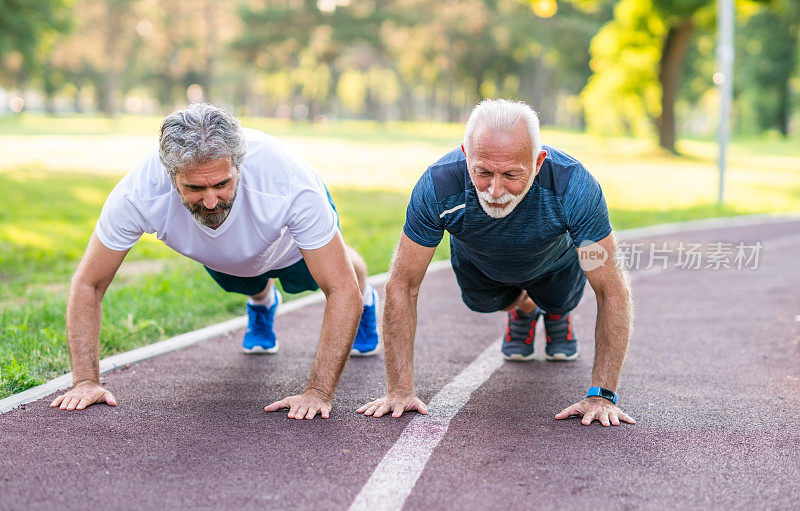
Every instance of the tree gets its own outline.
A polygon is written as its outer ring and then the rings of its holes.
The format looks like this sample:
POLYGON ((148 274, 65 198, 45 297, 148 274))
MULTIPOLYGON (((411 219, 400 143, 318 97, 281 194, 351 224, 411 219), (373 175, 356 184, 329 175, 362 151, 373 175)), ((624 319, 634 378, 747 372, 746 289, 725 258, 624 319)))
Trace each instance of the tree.
POLYGON ((792 107, 790 82, 798 64, 798 34, 800 30, 800 6, 795 0, 777 0, 771 6, 759 8, 738 33, 736 69, 737 83, 737 94, 745 114, 744 122, 753 123, 749 128, 759 131, 776 130, 784 136, 788 136, 792 107))
MULTIPOLYGON (((614 12, 614 19, 601 29, 592 41, 592 66, 594 73, 582 96, 591 129, 608 124, 608 119, 589 111, 599 105, 606 115, 623 120, 617 124, 629 129, 635 118, 648 117, 657 130, 659 145, 670 152, 675 152, 676 131, 675 106, 684 67, 684 60, 697 24, 711 24, 714 20, 716 0, 621 0, 614 12)), ((739 0, 740 5, 767 0, 739 0)))
POLYGON ((67 16, 68 0, 0 0, 0 56, 12 51, 19 52, 23 57, 27 65, 32 66, 36 61, 36 52, 44 36, 55 31, 63 31, 68 27, 67 16))

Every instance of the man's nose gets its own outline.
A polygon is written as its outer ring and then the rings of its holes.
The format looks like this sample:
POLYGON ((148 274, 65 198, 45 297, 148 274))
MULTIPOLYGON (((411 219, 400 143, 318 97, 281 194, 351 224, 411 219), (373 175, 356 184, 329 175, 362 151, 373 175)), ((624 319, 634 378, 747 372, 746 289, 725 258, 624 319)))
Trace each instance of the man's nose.
POLYGON ((501 197, 504 193, 504 187, 502 183, 502 179, 498 176, 493 176, 488 189, 489 194, 493 197, 497 198, 501 197))
POLYGON ((213 190, 208 190, 205 194, 202 200, 203 206, 207 209, 214 209, 219 202, 219 199, 216 194, 213 190))

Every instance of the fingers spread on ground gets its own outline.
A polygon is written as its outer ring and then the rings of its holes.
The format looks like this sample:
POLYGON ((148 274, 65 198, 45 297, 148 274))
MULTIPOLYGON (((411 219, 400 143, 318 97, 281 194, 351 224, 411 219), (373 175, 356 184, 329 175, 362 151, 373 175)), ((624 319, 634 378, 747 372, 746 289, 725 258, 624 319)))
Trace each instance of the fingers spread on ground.
POLYGON ((68 396, 62 402, 60 406, 61 410, 67 410, 74 398, 72 396, 68 396))
POLYGON ((612 413, 609 414, 609 416, 611 424, 615 426, 619 426, 620 424, 617 414, 612 412, 612 413))
POLYGON ((383 404, 376 410, 373 416, 376 417, 380 417, 382 416, 389 411, 389 406, 385 404, 383 404))
POLYGON ((306 405, 300 405, 294 414, 294 418, 300 420, 304 419, 308 409, 306 405))
POLYGON ((320 414, 323 419, 325 419, 329 418, 330 408, 324 407, 322 407, 321 411, 320 409, 320 414))
POLYGON ((52 403, 51 402, 50 407, 54 407, 59 406, 62 401, 63 401, 65 396, 63 395, 61 395, 54 399, 52 403))
POLYGON ((91 404, 91 400, 87 397, 83 397, 79 402, 76 408, 78 410, 82 410, 91 404))
POLYGON ((419 404, 417 407, 418 412, 424 415, 428 415, 428 408, 426 404, 420 401, 419 400, 419 404))
POLYGON ((115 398, 111 392, 106 391, 105 396, 105 400, 107 404, 113 406, 117 406, 117 402, 115 398))
POLYGON ((602 425, 606 427, 610 426, 610 423, 608 413, 604 411, 599 414, 599 419, 598 419, 602 425))
POLYGON ((270 412, 276 411, 290 407, 283 401, 281 400, 273 402, 265 407, 265 411, 270 412))
POLYGON ((403 405, 399 404, 395 404, 392 412, 392 416, 395 417, 399 417, 403 414, 404 410, 404 409, 403 405))
POLYGON ((564 419, 572 416, 576 414, 577 410, 575 409, 576 407, 574 405, 564 409, 555 416, 556 419, 564 419))
POLYGON ((622 419, 622 420, 631 424, 635 424, 636 422, 633 418, 629 416, 625 413, 620 411, 619 418, 622 419))
POLYGON ((312 419, 316 416, 317 412, 317 409, 314 407, 310 407, 308 410, 308 411, 305 416, 306 419, 312 419))
POLYGON ((590 411, 583 415, 582 423, 585 425, 590 425, 595 418, 597 414, 596 411, 590 411))
POLYGON ((76 397, 72 397, 69 402, 69 403, 66 408, 68 410, 74 410, 77 405, 80 401, 80 399, 76 397))

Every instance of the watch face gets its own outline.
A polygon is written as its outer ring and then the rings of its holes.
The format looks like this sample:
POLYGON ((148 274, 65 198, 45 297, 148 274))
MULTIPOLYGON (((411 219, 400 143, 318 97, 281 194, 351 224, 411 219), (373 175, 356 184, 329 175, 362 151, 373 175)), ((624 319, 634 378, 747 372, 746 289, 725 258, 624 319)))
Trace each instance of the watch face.
POLYGON ((612 402, 612 403, 616 403, 616 394, 608 389, 602 388, 600 390, 600 396, 612 402))

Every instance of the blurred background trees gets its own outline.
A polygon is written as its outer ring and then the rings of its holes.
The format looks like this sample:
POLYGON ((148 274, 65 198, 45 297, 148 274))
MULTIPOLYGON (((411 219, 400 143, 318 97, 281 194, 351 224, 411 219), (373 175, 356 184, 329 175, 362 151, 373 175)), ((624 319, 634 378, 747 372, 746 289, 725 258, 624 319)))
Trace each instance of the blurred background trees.
MULTIPOLYGON (((716 125, 716 92, 714 85, 715 0, 497 0, 235 0, 0 0, 0 112, 22 109, 58 112, 164 113, 192 101, 214 101, 245 115, 273 116, 312 121, 337 118, 461 121, 479 99, 498 96, 526 100, 538 110, 543 123, 607 134, 632 133, 657 137, 661 146, 673 152, 678 134, 709 136, 716 125)), ((741 133, 772 131, 785 137, 798 132, 798 40, 800 5, 796 0, 738 0, 735 123, 741 133)))

